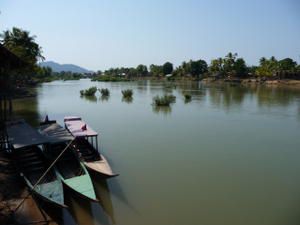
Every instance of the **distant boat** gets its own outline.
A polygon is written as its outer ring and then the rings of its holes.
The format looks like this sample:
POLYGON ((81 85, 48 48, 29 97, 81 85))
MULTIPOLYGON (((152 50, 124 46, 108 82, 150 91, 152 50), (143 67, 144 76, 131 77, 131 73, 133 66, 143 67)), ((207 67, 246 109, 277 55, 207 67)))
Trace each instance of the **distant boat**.
POLYGON ((72 147, 73 147, 80 156, 84 162, 88 169, 94 171, 103 176, 108 178, 118 176, 118 174, 114 174, 108 162, 104 156, 99 152, 98 147, 98 133, 96 132, 83 121, 80 117, 74 116, 69 116, 64 118, 65 126, 70 133, 76 138, 72 147))
MULTIPOLYGON (((71 147, 69 147, 63 154, 60 158, 55 165, 57 171, 59 176, 65 185, 78 194, 90 200, 94 201, 98 201, 96 197, 93 185, 90 176, 83 163, 79 159, 76 154, 71 147)), ((54 121, 52 121, 48 124, 43 122, 39 129, 40 133, 47 137, 49 141, 47 145, 44 145, 44 153, 51 161, 55 160, 60 153, 64 150, 71 141, 74 141, 74 137, 64 128, 62 127, 54 121)))
POLYGON ((18 120, 16 121, 6 123, 8 138, 9 136, 9 142, 12 148, 12 152, 11 153, 16 162, 21 175, 24 179, 27 185, 32 192, 39 198, 56 206, 61 207, 67 207, 64 203, 64 198, 63 185, 56 172, 53 168, 49 171, 41 181, 36 185, 38 181, 46 171, 50 165, 44 157, 38 145, 41 145, 49 141, 23 120, 18 120))

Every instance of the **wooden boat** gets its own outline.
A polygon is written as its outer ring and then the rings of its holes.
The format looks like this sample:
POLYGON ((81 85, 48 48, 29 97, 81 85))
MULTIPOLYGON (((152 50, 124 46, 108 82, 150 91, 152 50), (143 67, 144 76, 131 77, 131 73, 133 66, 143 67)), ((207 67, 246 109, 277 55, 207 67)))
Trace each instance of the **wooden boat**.
MULTIPOLYGON (((60 178, 66 186, 81 196, 93 201, 98 201, 96 197, 93 185, 90 176, 83 163, 79 159, 76 154, 70 146, 59 159, 55 165, 55 168, 60 178)), ((51 123, 42 125, 39 129, 40 133, 47 137, 49 140, 48 144, 44 145, 44 153, 46 157, 52 161, 56 159, 59 154, 66 148, 70 141, 74 141, 74 137, 65 129, 55 122, 51 121, 51 123)))
POLYGON ((98 133, 88 126, 80 117, 74 116, 64 117, 64 121, 66 129, 76 138, 72 146, 76 153, 77 152, 84 162, 87 168, 91 170, 96 172, 101 175, 108 178, 117 176, 118 174, 114 174, 108 162, 104 156, 99 152, 98 147, 98 133))
POLYGON ((46 171, 49 166, 49 164, 43 155, 40 148, 37 146, 47 142, 48 140, 40 134, 23 120, 14 121, 6 123, 7 130, 9 143, 12 148, 12 154, 17 163, 20 173, 29 188, 35 195, 43 200, 48 202, 56 206, 61 207, 67 207, 64 203, 64 196, 63 187, 62 183, 54 169, 50 169, 44 178, 36 185, 36 184, 40 178, 46 171))

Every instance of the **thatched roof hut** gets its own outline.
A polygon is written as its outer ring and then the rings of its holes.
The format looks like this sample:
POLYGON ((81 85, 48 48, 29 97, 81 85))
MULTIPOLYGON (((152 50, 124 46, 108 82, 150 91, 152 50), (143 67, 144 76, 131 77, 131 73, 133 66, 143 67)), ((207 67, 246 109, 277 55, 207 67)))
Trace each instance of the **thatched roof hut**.
POLYGON ((7 71, 21 68, 26 66, 27 64, 17 56, 6 48, 1 44, 0 45, 0 73, 3 70, 7 71))
POLYGON ((10 74, 15 71, 26 67, 28 64, 21 59, 2 45, 1 43, 0 46, 0 89, 4 90, 5 89, 7 88, 9 77, 10 74))

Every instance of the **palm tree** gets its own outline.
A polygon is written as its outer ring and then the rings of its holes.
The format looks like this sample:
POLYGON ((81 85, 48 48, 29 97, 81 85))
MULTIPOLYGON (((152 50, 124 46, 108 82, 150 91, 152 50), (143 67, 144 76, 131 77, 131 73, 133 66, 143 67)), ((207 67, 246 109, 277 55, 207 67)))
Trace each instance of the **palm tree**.
POLYGON ((31 64, 35 64, 40 60, 44 60, 44 57, 42 55, 42 50, 41 48, 35 41, 36 36, 30 36, 30 32, 14 27, 13 26, 12 31, 7 30, 0 34, 1 40, 2 38, 1 43, 9 50, 15 54, 23 60, 31 64))

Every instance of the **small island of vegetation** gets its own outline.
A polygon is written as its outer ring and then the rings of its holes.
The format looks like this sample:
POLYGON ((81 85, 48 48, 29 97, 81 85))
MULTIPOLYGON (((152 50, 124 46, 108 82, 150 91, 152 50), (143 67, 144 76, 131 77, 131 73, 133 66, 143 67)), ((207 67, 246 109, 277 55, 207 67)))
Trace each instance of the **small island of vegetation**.
POLYGON ((132 98, 133 92, 131 89, 125 89, 127 90, 122 90, 123 98, 132 98))
POLYGON ((109 89, 105 88, 101 89, 100 88, 100 92, 103 97, 107 97, 111 94, 110 93, 109 89))
POLYGON ((162 96, 155 96, 153 99, 153 104, 156 106, 169 106, 172 104, 170 103, 175 103, 176 99, 176 96, 172 95, 166 95, 162 96))
POLYGON ((85 90, 80 90, 80 95, 83 96, 94 96, 97 91, 97 87, 91 87, 85 90))

